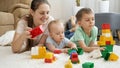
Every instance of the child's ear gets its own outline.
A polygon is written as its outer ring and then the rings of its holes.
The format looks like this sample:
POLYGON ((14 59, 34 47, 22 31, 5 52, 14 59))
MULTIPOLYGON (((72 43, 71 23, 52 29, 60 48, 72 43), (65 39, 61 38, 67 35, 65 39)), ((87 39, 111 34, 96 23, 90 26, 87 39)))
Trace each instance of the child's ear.
POLYGON ((81 21, 78 21, 78 25, 81 25, 81 21))

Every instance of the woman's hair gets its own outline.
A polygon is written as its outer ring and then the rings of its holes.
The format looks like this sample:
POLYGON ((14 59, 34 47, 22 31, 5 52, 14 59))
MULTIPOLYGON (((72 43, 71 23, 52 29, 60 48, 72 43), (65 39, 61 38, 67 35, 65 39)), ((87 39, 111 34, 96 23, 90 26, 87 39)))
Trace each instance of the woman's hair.
MULTIPOLYGON (((49 2, 46 0, 32 0, 31 5, 30 9, 31 8, 34 12, 35 11, 38 9, 39 5, 44 4, 48 4, 50 6, 49 2)), ((34 24, 33 22, 33 18, 31 14, 28 15, 27 16, 26 14, 25 19, 28 23, 28 27, 29 27, 33 28, 34 24)), ((28 44, 26 48, 26 50, 30 50, 30 49, 33 45, 33 40, 29 39, 28 40, 28 44)))
POLYGON ((87 14, 94 13, 92 9, 88 8, 84 8, 80 9, 77 13, 76 16, 77 21, 80 21, 82 18, 83 14, 87 14))

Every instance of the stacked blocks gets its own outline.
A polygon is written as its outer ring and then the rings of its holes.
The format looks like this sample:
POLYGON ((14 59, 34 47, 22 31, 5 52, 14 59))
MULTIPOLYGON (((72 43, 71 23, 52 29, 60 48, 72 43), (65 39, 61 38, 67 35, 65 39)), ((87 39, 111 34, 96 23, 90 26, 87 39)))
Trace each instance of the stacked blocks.
POLYGON ((117 60, 118 58, 118 56, 110 52, 113 52, 113 47, 115 43, 115 39, 114 41, 110 30, 110 24, 105 23, 103 24, 102 25, 102 35, 100 35, 100 40, 99 38, 98 45, 101 47, 105 47, 105 50, 101 51, 102 55, 102 57, 106 60, 112 60, 110 61, 114 60, 117 60), (111 58, 111 56, 112 56, 112 57, 111 58))
POLYGON ((74 53, 71 54, 70 57, 71 62, 74 64, 80 63, 78 56, 78 54, 74 52, 74 53))
POLYGON ((40 47, 36 46, 34 47, 32 47, 31 52, 31 58, 34 59, 41 59, 45 58, 46 52, 46 48, 43 46, 40 47))
POLYGON ((51 63, 55 61, 56 59, 53 54, 53 53, 48 52, 45 57, 45 61, 44 59, 45 63, 51 63))
POLYGON ((73 68, 72 65, 71 60, 67 60, 69 61, 65 64, 64 68, 73 68))
POLYGON ((94 63, 90 62, 86 62, 82 64, 82 68, 94 68, 94 63))
POLYGON ((98 41, 98 45, 100 45, 102 47, 106 47, 110 53, 111 52, 113 51, 113 45, 115 44, 115 40, 114 42, 110 29, 110 24, 104 23, 106 24, 102 24, 102 35, 100 36, 100 40, 98 41))
POLYGON ((48 52, 46 51, 46 47, 42 46, 34 46, 36 47, 32 47, 31 52, 31 58, 34 59, 45 59, 44 62, 47 63, 51 63, 55 61, 56 59, 53 53, 48 52))
POLYGON ((70 54, 70 59, 72 63, 77 64, 75 63, 80 63, 78 56, 79 53, 79 55, 83 54, 83 52, 82 48, 75 49, 73 48, 74 49, 69 49, 68 52, 69 56, 70 54))

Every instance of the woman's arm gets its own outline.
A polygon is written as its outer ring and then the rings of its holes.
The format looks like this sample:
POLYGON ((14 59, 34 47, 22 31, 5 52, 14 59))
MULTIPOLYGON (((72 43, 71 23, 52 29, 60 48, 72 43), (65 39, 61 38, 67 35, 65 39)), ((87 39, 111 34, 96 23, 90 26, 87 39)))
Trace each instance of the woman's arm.
POLYGON ((31 36, 29 30, 31 30, 31 28, 26 28, 26 32, 25 30, 22 34, 20 34, 16 32, 15 33, 12 43, 12 51, 15 53, 19 53, 21 50, 23 44, 27 38, 31 38, 31 36))

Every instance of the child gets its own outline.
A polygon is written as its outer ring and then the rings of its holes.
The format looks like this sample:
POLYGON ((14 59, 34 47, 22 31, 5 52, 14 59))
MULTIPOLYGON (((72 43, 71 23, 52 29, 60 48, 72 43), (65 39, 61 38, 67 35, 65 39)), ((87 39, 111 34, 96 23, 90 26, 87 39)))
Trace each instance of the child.
POLYGON ((64 37, 64 24, 58 20, 55 20, 51 21, 48 25, 49 35, 51 35, 47 38, 46 43, 47 48, 51 51, 54 52, 54 50, 56 50, 60 49, 62 52, 67 53, 67 52, 69 48, 63 48, 67 46, 71 48, 76 48, 76 45, 73 43, 68 39, 64 37))
POLYGON ((75 16, 71 16, 70 20, 68 20, 68 21, 65 25, 65 37, 69 39, 74 35, 74 31, 75 31, 77 27, 76 20, 75 16))
POLYGON ((95 25, 94 12, 89 8, 82 8, 81 11, 80 9, 76 15, 77 22, 79 26, 76 30, 73 36, 70 40, 75 43, 76 43, 77 46, 82 48, 85 52, 90 52, 94 50, 95 49, 105 50, 103 49, 105 48, 101 48, 96 46, 97 44, 96 43, 98 30, 96 26, 95 25))

